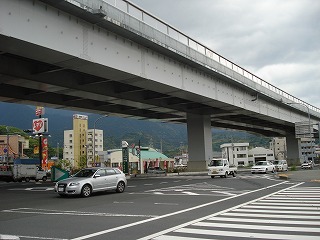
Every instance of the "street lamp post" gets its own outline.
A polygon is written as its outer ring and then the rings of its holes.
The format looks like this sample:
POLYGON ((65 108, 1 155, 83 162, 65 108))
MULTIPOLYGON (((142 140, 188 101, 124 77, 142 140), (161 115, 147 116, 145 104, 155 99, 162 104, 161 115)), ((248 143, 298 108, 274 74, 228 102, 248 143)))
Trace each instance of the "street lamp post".
MULTIPOLYGON (((311 121, 310 114, 310 110, 308 106, 306 104, 298 102, 299 103, 295 102, 291 102, 293 103, 286 103, 289 105, 298 104, 304 106, 306 108, 307 108, 308 113, 308 117, 309 133, 310 142, 311 146, 310 144, 311 155, 313 155, 312 153, 313 149, 312 136, 311 138, 312 134, 311 121)), ((313 161, 313 156, 312 159, 313 161)))
POLYGON ((95 120, 94 124, 93 135, 93 164, 95 164, 95 135, 96 125, 97 121, 105 117, 108 117, 108 115, 104 115, 95 120))

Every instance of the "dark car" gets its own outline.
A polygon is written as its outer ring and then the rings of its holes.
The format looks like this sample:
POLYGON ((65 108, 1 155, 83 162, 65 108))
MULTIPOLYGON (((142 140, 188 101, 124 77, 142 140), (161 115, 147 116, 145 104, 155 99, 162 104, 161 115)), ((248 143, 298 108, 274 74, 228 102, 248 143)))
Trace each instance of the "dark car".
POLYGON ((159 174, 163 174, 167 172, 163 169, 159 167, 152 167, 147 169, 147 173, 159 174))

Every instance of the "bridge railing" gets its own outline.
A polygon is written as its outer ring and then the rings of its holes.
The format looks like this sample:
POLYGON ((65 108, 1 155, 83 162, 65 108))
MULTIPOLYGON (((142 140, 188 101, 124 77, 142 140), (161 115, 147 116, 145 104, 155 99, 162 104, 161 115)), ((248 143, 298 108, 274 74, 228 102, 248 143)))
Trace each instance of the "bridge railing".
MULTIPOLYGON (((263 93, 283 102, 297 103, 306 106, 312 111, 320 114, 320 109, 290 94, 271 84, 224 57, 192 38, 158 18, 149 13, 127 0, 65 0, 71 3, 75 3, 86 6, 88 11, 93 11, 98 10, 107 12, 105 19, 111 21, 152 41, 200 64, 212 70, 223 74, 259 92, 262 92, 262 87, 275 94, 263 93), (117 12, 114 8, 121 10, 117 12), (127 16, 130 14, 131 18, 127 16)), ((305 111, 302 106, 301 110, 305 111)), ((299 108, 297 104, 295 108, 299 108)))

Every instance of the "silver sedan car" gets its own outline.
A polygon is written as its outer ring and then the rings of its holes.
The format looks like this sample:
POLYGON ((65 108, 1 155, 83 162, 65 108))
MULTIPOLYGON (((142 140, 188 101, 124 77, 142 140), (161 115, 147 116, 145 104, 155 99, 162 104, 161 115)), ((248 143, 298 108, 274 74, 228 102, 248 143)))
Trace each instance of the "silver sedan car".
POLYGON ((121 193, 124 191, 127 184, 127 180, 125 175, 122 171, 117 168, 109 168, 105 167, 101 168, 93 167, 95 168, 86 168, 81 170, 71 177, 63 180, 58 181, 55 185, 55 190, 60 196, 73 195, 80 195, 83 197, 88 197, 94 192, 110 190, 114 190, 117 192, 121 193))

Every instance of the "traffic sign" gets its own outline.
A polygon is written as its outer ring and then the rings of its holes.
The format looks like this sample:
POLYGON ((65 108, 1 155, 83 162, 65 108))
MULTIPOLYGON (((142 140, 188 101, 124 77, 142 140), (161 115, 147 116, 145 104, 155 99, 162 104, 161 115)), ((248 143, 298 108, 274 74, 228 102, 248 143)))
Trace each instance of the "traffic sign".
POLYGON ((65 179, 69 177, 69 172, 65 170, 55 167, 52 167, 51 170, 51 181, 59 181, 65 179))

